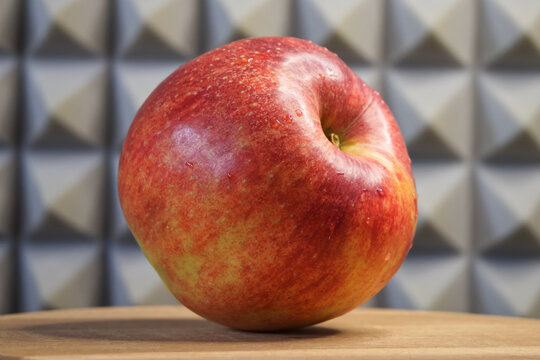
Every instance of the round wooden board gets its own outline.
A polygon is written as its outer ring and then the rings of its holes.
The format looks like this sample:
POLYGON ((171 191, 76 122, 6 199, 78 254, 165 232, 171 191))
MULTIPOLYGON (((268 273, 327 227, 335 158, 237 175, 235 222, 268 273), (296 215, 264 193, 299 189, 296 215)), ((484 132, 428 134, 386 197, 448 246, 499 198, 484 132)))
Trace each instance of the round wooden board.
POLYGON ((360 309, 314 327, 280 333, 253 333, 232 330, 206 321, 181 306, 97 308, 48 311, 0 316, 0 359, 228 359, 297 359, 301 358, 318 359, 495 359, 540 359, 540 320, 455 313, 429 312, 376 309, 360 309))

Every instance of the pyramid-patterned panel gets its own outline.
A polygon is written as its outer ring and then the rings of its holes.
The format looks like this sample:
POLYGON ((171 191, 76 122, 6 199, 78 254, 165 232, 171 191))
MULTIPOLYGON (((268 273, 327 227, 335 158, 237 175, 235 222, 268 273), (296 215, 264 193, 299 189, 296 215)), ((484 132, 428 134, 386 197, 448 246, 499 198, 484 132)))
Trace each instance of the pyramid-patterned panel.
POLYGON ((382 27, 384 12, 384 1, 356 0, 335 2, 322 0, 300 0, 298 4, 299 36, 324 46, 334 52, 339 53, 341 58, 352 63, 361 63, 374 64, 381 60, 382 48, 382 27))
POLYGON ((24 295, 23 310, 30 311, 53 309, 98 306, 102 304, 102 289, 103 285, 102 276, 103 267, 100 248, 95 244, 86 244, 73 239, 46 244, 24 245, 21 251, 23 276, 22 291, 24 295))
POLYGON ((468 290, 469 286, 468 265, 465 257, 452 255, 417 255, 408 257, 402 267, 385 288, 382 294, 384 306, 420 310, 469 311, 469 297, 468 290))
POLYGON ((19 23, 18 22, 21 10, 21 0, 2 0, 0 3, 0 56, 11 53, 15 53, 18 48, 17 41, 19 23))
POLYGON ((475 310, 483 313, 514 316, 520 316, 537 317, 540 310, 540 266, 539 257, 533 257, 516 260, 515 258, 501 258, 479 259, 475 264, 475 290, 476 306, 475 310))
POLYGON ((18 65, 14 56, 8 56, 4 57, 0 57, 0 146, 11 145, 15 144, 16 130, 17 108, 19 85, 17 82, 18 78, 18 65))
POLYGON ((89 239, 95 239, 102 235, 103 225, 105 182, 103 157, 100 153, 86 154, 65 153, 60 155, 43 153, 28 153, 24 160, 24 206, 25 210, 24 225, 26 234, 33 238, 59 238, 69 236, 79 236, 89 239))
POLYGON ((418 191, 418 223, 412 253, 439 253, 467 252, 470 241, 471 209, 471 189, 469 172, 465 165, 458 163, 418 163, 412 166, 418 191))
POLYGON ((54 61, 48 60, 32 60, 27 65, 25 73, 25 94, 27 99, 26 108, 27 142, 33 146, 44 147, 79 147, 83 148, 98 147, 104 144, 107 119, 107 71, 103 61, 54 61))
POLYGON ((389 26, 390 32, 390 41, 388 45, 389 57, 392 62, 402 65, 437 66, 463 66, 471 63, 474 47, 472 35, 473 29, 474 1, 466 0, 389 0, 389 12, 391 19, 389 26))
POLYGON ((200 3, 196 0, 120 0, 116 2, 117 24, 117 44, 116 51, 121 57, 140 58, 176 58, 183 59, 195 57, 199 50, 200 39, 198 34, 200 3))
POLYGON ((538 162, 540 158, 540 102, 538 101, 540 92, 540 72, 524 71, 517 73, 506 71, 487 72, 480 75, 479 80, 480 95, 479 99, 478 144, 478 152, 481 158, 488 161, 508 162, 517 161, 531 161, 538 162))
POLYGON ((207 37, 206 39, 206 50, 212 49, 238 39, 247 37, 270 36, 286 36, 291 35, 292 11, 292 0, 206 0, 206 18, 204 22, 207 37))
POLYGON ((98 56, 106 54, 108 48, 109 30, 110 1, 104 0, 27 0, 27 7, 26 47, 29 52, 36 55, 59 56, 98 56))
POLYGON ((521 68, 525 67, 540 68, 540 2, 532 0, 480 0, 479 44, 481 63, 489 67, 510 68, 521 68))
POLYGON ((14 227, 16 207, 16 197, 15 195, 17 190, 16 183, 16 162, 14 152, 7 150, 0 150, 0 241, 3 238, 14 234, 14 227))
POLYGON ((387 100, 400 126, 410 154, 414 158, 453 159, 464 159, 468 157, 471 151, 473 123, 472 82, 469 74, 461 70, 430 70, 394 70, 388 73, 386 90, 387 100))
POLYGON ((14 284, 13 263, 12 249, 9 241, 4 239, 0 241, 0 294, 3 294, 0 297, 0 314, 8 313, 12 311, 14 299, 13 284, 14 284))
POLYGON ((509 165, 505 166, 483 166, 479 168, 476 177, 477 195, 478 225, 476 229, 477 249, 482 252, 493 253, 501 255, 515 254, 526 256, 534 254, 540 256, 540 165, 535 166, 521 165, 509 165))
POLYGON ((0 312, 105 305, 176 303, 137 246, 122 215, 116 187, 117 167, 122 144, 135 114, 148 95, 169 73, 206 51, 241 38, 260 36, 294 36, 308 39, 337 53, 359 76, 382 94, 398 121, 410 153, 418 192, 418 225, 413 248, 404 265, 387 287, 364 306, 460 311, 540 317, 540 144, 540 1, 534 0, 83 0, 0 0, 0 312))

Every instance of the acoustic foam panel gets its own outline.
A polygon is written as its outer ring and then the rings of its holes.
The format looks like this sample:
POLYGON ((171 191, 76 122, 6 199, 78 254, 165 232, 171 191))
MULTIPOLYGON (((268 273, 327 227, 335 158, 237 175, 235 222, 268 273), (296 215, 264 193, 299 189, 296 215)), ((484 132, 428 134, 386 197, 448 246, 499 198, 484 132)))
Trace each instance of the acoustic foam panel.
POLYGON ((203 52, 240 38, 255 36, 296 36, 311 40, 339 54, 357 74, 382 93, 397 118, 411 153, 418 191, 419 222, 414 246, 404 265, 386 288, 366 305, 540 317, 540 101, 540 2, 532 0, 202 0, 0 0, 0 312, 88 306, 175 303, 136 245, 123 218, 116 189, 117 164, 123 139, 137 110, 151 90, 173 70, 203 52))

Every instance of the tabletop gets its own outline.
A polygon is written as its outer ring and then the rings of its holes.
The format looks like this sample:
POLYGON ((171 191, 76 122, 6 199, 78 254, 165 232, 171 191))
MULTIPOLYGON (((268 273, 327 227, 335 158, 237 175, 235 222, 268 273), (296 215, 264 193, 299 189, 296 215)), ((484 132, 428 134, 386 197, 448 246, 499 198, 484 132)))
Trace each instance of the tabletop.
POLYGON ((112 307, 47 311, 0 316, 0 359, 112 359, 241 359, 296 359, 300 358, 319 359, 390 359, 540 359, 540 320, 471 314, 380 309, 357 309, 345 315, 318 325, 298 330, 275 333, 256 333, 233 330, 204 320, 181 306, 149 306, 145 307, 112 307))

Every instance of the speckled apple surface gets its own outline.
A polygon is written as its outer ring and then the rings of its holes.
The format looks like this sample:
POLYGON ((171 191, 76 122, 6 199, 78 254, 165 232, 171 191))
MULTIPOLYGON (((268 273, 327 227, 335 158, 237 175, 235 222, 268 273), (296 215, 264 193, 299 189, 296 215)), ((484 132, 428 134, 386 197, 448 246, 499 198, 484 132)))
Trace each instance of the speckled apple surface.
POLYGON ((480 312, 511 315, 540 316, 540 252, 539 207, 540 157, 537 114, 540 83, 539 35, 536 26, 540 10, 536 1, 490 0, 424 1, 420 0, 348 1, 283 0, 250 2, 250 6, 227 0, 104 1, 0 0, 0 223, 0 312, 105 305, 176 303, 128 233, 114 188, 120 147, 136 111, 154 87, 180 65, 210 49, 245 36, 294 36, 309 39, 339 54, 354 71, 383 95, 399 124, 408 147, 417 184, 419 220, 413 248, 400 270, 383 290, 365 306, 480 312))
POLYGON ((155 89, 139 110, 127 134, 119 161, 118 188, 120 200, 128 225, 147 257, 176 298, 193 311, 209 319, 231 327, 247 330, 277 330, 311 325, 340 315, 358 306, 376 294, 399 268, 412 244, 417 219, 416 190, 404 141, 393 116, 379 94, 368 86, 333 53, 308 41, 284 37, 264 37, 237 41, 209 52, 180 67, 155 89))

